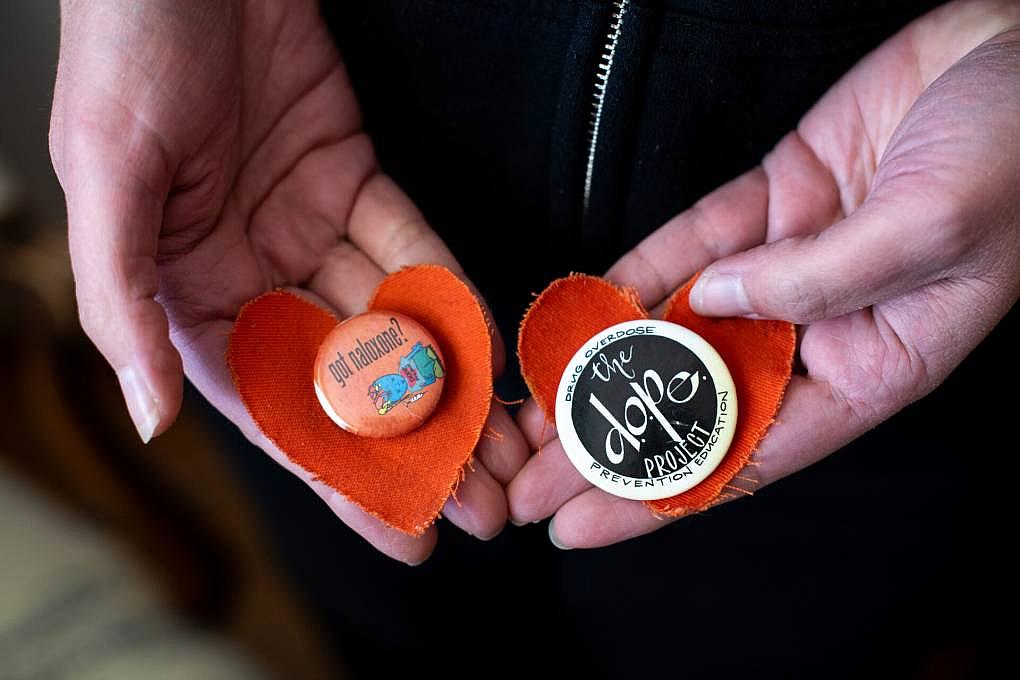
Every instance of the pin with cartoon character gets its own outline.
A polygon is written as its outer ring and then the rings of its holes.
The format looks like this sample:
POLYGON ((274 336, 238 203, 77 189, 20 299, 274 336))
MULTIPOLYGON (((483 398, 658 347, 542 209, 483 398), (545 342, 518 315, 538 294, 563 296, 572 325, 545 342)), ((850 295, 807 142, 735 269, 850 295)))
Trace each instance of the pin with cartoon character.
POLYGON ((373 404, 378 410, 379 415, 385 415, 398 404, 406 401, 407 406, 423 398, 425 389, 444 377, 444 369, 433 345, 423 346, 421 342, 416 342, 408 354, 400 358, 398 373, 386 374, 373 381, 369 387, 368 395, 373 404))
POLYGON ((446 368, 438 343, 422 325, 405 315, 375 311, 349 318, 338 325, 321 344, 315 363, 315 390, 324 411, 340 427, 358 435, 372 437, 394 437, 408 432, 423 424, 436 407, 442 392, 446 368))

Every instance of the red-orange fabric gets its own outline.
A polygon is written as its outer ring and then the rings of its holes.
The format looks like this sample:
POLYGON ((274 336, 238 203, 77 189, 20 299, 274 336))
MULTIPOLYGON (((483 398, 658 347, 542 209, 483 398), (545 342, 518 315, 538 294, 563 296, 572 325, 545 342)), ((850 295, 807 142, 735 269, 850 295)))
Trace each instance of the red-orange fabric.
POLYGON ((426 265, 404 269, 387 277, 376 290, 368 308, 401 312, 427 327, 441 347, 447 370, 441 401, 425 425, 405 435, 383 439, 359 437, 337 427, 322 410, 313 388, 313 364, 320 342, 339 321, 332 314, 291 293, 277 290, 252 300, 241 309, 230 336, 227 357, 240 397, 260 429, 294 462, 374 516, 407 534, 418 535, 433 523, 462 476, 487 420, 492 397, 492 344, 482 306, 464 282, 443 267, 426 265))
POLYGON ((609 326, 626 321, 648 317, 647 313, 633 292, 616 286, 605 279, 583 274, 574 274, 552 282, 529 307, 521 323, 518 336, 518 349, 523 375, 533 397, 546 414, 551 423, 554 419, 554 405, 560 377, 575 352, 594 335, 609 326))
MULTIPOLYGON (((715 503, 749 460, 774 419, 791 376, 796 337, 794 325, 786 322, 752 320, 740 318, 713 319, 698 316, 689 307, 689 294, 696 276, 671 296, 664 318, 693 330, 713 345, 727 364, 736 385, 738 401, 738 421, 733 443, 720 465, 698 485, 677 496, 645 503, 654 513, 671 516, 679 516, 703 510, 715 503)), ((633 292, 596 277, 575 274, 555 281, 532 303, 521 324, 518 351, 523 375, 534 397, 550 422, 555 420, 554 402, 560 378, 577 348, 600 331, 616 323, 648 317, 633 292)))
POLYGON ((708 477, 696 486, 676 496, 646 503, 652 510, 660 514, 678 516, 703 510, 715 502, 749 460, 775 418, 791 375, 796 342, 795 326, 789 322, 728 318, 705 318, 694 313, 689 304, 689 294, 696 277, 671 296, 663 319, 689 328, 710 343, 724 360, 734 380, 737 395, 738 413, 737 427, 729 450, 721 463, 708 477))

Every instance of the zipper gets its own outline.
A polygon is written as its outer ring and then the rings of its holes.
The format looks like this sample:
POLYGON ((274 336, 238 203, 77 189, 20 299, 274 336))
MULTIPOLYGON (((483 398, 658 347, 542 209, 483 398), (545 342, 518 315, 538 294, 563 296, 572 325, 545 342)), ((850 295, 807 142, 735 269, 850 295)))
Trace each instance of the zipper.
POLYGON ((591 118, 588 133, 588 153, 583 196, 583 212, 587 214, 591 193, 597 144, 599 136, 606 91, 613 67, 616 50, 624 25, 624 21, 630 0, 614 0, 605 42, 598 62, 593 90, 591 118))

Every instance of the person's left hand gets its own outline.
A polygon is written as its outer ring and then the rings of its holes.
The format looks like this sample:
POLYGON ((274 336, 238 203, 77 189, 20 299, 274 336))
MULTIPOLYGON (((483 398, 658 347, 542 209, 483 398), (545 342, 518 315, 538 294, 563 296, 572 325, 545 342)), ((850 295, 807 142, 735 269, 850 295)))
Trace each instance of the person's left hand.
MULTIPOLYGON (((983 1, 950 3, 908 26, 863 60, 838 82, 756 168, 712 193, 658 230, 614 265, 606 277, 637 289, 646 307, 656 307, 694 272, 709 265, 690 295, 694 310, 705 315, 784 319, 803 325, 798 357, 805 374, 793 376, 777 420, 742 476, 754 480, 747 491, 795 472, 834 451, 934 389, 1009 311, 1020 291, 1020 4, 983 1)), ((560 547, 598 547, 650 532, 668 523, 640 503, 615 497, 592 487, 573 469, 535 402, 528 402, 518 418, 533 447, 544 446, 507 487, 514 522, 538 521, 555 513, 549 536, 560 547)))

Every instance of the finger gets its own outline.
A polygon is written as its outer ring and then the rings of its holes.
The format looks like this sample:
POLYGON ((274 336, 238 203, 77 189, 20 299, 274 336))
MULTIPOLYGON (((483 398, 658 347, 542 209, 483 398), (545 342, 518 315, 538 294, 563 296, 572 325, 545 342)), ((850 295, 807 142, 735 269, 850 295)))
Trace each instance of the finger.
MULTIPOLYGON (((226 345, 232 326, 232 320, 222 319, 179 330, 175 333, 174 340, 181 352, 185 368, 192 382, 208 401, 238 427, 248 440, 261 449, 285 469, 306 483, 331 508, 338 518, 382 552, 392 558, 412 565, 421 563, 431 554, 436 542, 436 530, 433 526, 420 537, 410 536, 387 526, 380 520, 368 514, 346 499, 335 490, 318 480, 308 471, 295 464, 269 439, 259 429, 245 408, 235 387, 228 367, 222 358, 226 355, 226 345)), ((316 297, 305 292, 306 296, 323 305, 316 297)))
MULTIPOLYGON (((755 464, 742 471, 741 476, 754 481, 748 490, 728 492, 725 488, 719 502, 745 497, 748 492, 810 465, 862 433, 862 428, 853 426, 853 421, 838 397, 826 383, 796 376, 791 381, 776 421, 754 456, 755 464)), ((616 497, 594 487, 568 501, 558 510, 550 527, 550 538, 555 545, 564 549, 602 547, 649 533, 669 524, 678 519, 656 515, 641 502, 616 497)))
POLYGON ((483 465, 476 463, 465 467, 465 477, 454 493, 444 506, 442 513, 446 519, 466 532, 482 540, 490 540, 500 533, 508 518, 507 504, 503 488, 488 472, 483 465))
POLYGON ((616 283, 636 289, 643 304, 648 308, 656 306, 701 268, 722 257, 751 247, 764 241, 768 209, 768 183, 764 172, 758 167, 731 181, 701 199, 690 208, 672 219, 645 239, 613 265, 606 274, 606 278, 616 283))
POLYGON ((343 240, 326 254, 319 269, 308 283, 308 289, 320 296, 337 312, 340 318, 346 318, 366 311, 368 301, 376 288, 385 276, 385 272, 369 259, 367 255, 358 249, 348 241, 343 240))
POLYGON ((319 493, 339 519, 383 554, 412 566, 416 566, 426 561, 435 548, 438 538, 438 532, 435 526, 430 527, 421 536, 413 537, 393 528, 387 526, 332 489, 319 493))
POLYGON ((776 419, 754 455, 755 465, 745 470, 745 476, 756 480, 758 489, 815 463, 873 427, 877 422, 865 422, 856 416, 844 395, 829 383, 795 375, 791 380, 776 419))
POLYGON ((770 242, 792 237, 816 234, 843 217, 840 189, 832 174, 798 132, 794 131, 785 136, 763 160, 762 167, 768 179, 768 223, 766 241, 770 242))
POLYGON ((934 239, 923 236, 927 224, 940 222, 939 216, 924 215, 924 208, 874 196, 849 217, 814 236, 783 239, 719 261, 707 268, 691 292, 692 307, 699 314, 714 316, 750 316, 802 323, 837 317, 904 293, 938 278, 944 257, 933 251, 934 239), (904 224, 916 227, 905 231, 904 224))
POLYGON ((407 266, 423 263, 440 264, 459 274, 463 271, 443 241, 428 225, 424 217, 406 194, 386 174, 376 173, 368 179, 359 191, 348 221, 347 230, 348 238, 374 262, 386 272, 393 272, 407 266))
POLYGON ((559 549, 588 548, 601 547, 646 534, 672 523, 676 519, 655 515, 642 502, 613 496, 600 489, 592 488, 569 501, 557 511, 549 526, 550 541, 559 549))
POLYGON ((754 456, 755 464, 743 473, 764 486, 806 467, 845 445, 937 387, 1007 312, 1016 295, 995 295, 996 284, 975 280, 937 283, 869 310, 812 325, 805 334, 801 350, 809 376, 793 376, 776 419, 754 456))
POLYGON ((513 419, 502 405, 494 402, 482 437, 475 452, 476 457, 496 481, 503 485, 509 483, 527 461, 530 450, 528 445, 513 419))
POLYGON ((134 170, 127 173, 125 161, 114 159, 114 148, 95 135, 64 128, 61 177, 67 200, 70 250, 80 317, 83 329, 116 372, 133 422, 144 443, 163 432, 175 419, 182 401, 183 377, 181 359, 170 341, 168 320, 162 307, 155 300, 158 288, 155 254, 167 186, 155 180, 162 174, 158 152, 152 147, 137 151, 134 170))
POLYGON ((548 443, 539 455, 531 457, 518 474, 507 487, 506 493, 512 520, 517 524, 522 524, 539 521, 550 516, 562 505, 579 494, 593 487, 581 475, 567 457, 559 440, 557 439, 548 443))
MULTIPOLYGON (((752 315, 804 323, 839 316, 897 296, 944 277, 993 215, 981 214, 983 205, 961 205, 960 193, 969 178, 958 163, 944 163, 945 157, 963 161, 960 145, 952 143, 960 124, 938 127, 937 109, 957 111, 959 107, 930 106, 938 97, 923 90, 980 43, 1015 23, 1016 3, 1006 3, 991 12, 985 3, 966 3, 950 12, 930 12, 863 60, 838 83, 802 118, 796 134, 786 137, 767 159, 765 169, 769 177, 769 240, 797 234, 814 234, 828 213, 847 217, 813 238, 790 239, 718 262, 708 269, 690 296, 696 312, 714 316, 752 315), (876 74, 896 80, 897 88, 873 88, 876 74), (916 68, 901 69, 905 54, 916 68), (958 180, 939 190, 950 175, 958 180), (959 38, 945 42, 949 30, 959 38)), ((979 97, 980 84, 970 94, 979 97)))
POLYGON ((547 420, 544 412, 533 399, 529 399, 520 409, 516 417, 516 421, 531 450, 537 450, 557 437, 555 425, 547 420))
MULTIPOLYGON (((391 273, 405 267, 420 264, 439 264, 459 275, 472 289, 482 306, 487 319, 491 320, 492 316, 484 300, 465 275, 462 268, 444 242, 429 226, 424 217, 406 194, 386 174, 376 173, 363 184, 357 196, 349 217, 346 231, 349 240, 383 271, 391 273)), ((505 348, 499 333, 492 332, 494 375, 500 375, 505 365, 505 348)))

